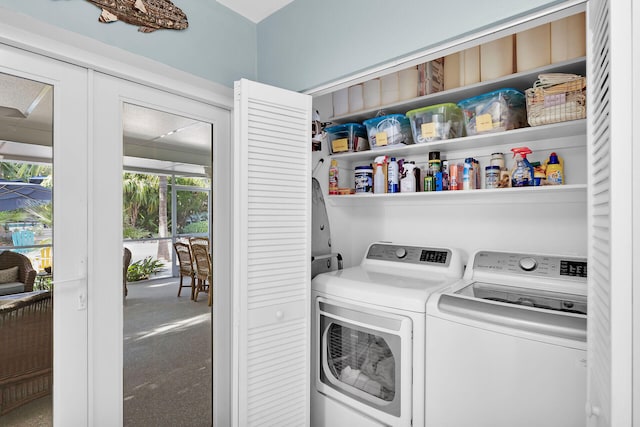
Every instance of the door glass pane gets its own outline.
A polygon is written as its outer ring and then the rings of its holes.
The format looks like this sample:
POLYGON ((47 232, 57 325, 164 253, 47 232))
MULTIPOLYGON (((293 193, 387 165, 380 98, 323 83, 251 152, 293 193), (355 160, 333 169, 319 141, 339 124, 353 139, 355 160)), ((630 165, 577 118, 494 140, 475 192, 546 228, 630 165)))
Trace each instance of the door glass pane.
POLYGON ((52 86, 35 81, 0 73, 0 425, 52 425, 53 341, 53 296, 51 291, 53 272, 52 248, 53 238, 52 198, 53 94, 52 86))
POLYGON ((126 272, 126 290, 124 300, 124 370, 123 375, 124 425, 163 425, 212 426, 212 357, 211 308, 208 297, 211 281, 207 274, 198 277, 195 263, 190 257, 190 237, 199 236, 209 238, 212 128, 211 124, 137 105, 123 104, 124 129, 123 214, 124 246, 132 254, 126 272), (187 261, 179 264, 174 243, 185 244, 187 261))

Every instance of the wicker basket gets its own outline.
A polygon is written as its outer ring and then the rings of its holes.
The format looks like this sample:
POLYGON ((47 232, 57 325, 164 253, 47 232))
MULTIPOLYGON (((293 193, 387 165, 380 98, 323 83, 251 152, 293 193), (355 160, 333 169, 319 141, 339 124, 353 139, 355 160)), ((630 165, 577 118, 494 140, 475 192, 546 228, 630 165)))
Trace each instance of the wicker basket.
POLYGON ((542 74, 532 88, 525 90, 528 122, 530 126, 536 126, 586 118, 586 77, 570 74, 542 74))

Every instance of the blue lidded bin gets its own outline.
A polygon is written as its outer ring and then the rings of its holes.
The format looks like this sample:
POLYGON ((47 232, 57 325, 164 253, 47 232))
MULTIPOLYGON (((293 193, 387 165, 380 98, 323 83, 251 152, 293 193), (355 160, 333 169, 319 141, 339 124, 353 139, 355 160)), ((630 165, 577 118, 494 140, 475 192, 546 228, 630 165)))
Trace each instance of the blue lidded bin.
POLYGON ((515 129, 527 126, 526 100, 524 93, 509 87, 462 100, 458 104, 463 113, 464 117, 466 132, 468 136, 484 133, 498 132, 508 130, 515 129))
POLYGON ((399 114, 392 114, 365 120, 363 123, 367 129, 369 144, 372 150, 396 145, 408 145, 413 144, 411 127, 409 119, 405 115, 399 114))
POLYGON ((369 145, 367 139, 366 127, 361 124, 355 123, 347 123, 325 128, 328 138, 330 154, 336 154, 344 152, 364 151, 369 149, 369 145))

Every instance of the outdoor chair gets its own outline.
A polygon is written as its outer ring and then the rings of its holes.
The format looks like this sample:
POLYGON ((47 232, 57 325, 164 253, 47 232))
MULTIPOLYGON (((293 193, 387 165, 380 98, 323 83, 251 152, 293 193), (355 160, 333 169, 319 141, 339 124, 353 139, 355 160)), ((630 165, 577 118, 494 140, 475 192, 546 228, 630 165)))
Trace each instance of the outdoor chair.
POLYGON ((127 283, 127 278, 128 268, 131 263, 132 255, 131 251, 128 248, 124 247, 123 262, 123 280, 124 296, 125 298, 128 294, 127 283))
POLYGON ((196 245, 202 245, 206 246, 207 252, 209 252, 210 246, 209 238, 207 237, 194 236, 189 238, 189 243, 191 246, 196 245))
POLYGON ((37 272, 32 266, 31 262, 28 257, 19 253, 11 251, 5 251, 0 254, 0 295, 5 295, 24 292, 31 292, 33 288, 37 272))
POLYGON ((53 327, 52 296, 50 290, 23 294, 19 294, 0 297, 0 416, 5 414, 18 407, 51 393, 52 387, 53 355, 53 327))
POLYGON ((180 279, 178 292, 177 296, 180 298, 182 287, 191 287, 191 299, 194 300, 195 286, 195 272, 193 266, 194 265, 190 245, 182 242, 177 242, 173 244, 178 258, 179 266, 179 271, 180 279), (184 285, 183 283, 183 277, 190 277, 190 285, 184 285))
POLYGON ((39 270, 42 271, 46 271, 46 269, 51 267, 52 265, 52 248, 49 246, 40 249, 39 264, 39 270))
POLYGON ((197 284, 195 292, 194 301, 197 301, 197 298, 200 292, 208 292, 208 305, 212 306, 212 287, 213 283, 212 276, 212 265, 211 260, 207 246, 199 244, 192 244, 191 248, 196 267, 196 272, 197 284))

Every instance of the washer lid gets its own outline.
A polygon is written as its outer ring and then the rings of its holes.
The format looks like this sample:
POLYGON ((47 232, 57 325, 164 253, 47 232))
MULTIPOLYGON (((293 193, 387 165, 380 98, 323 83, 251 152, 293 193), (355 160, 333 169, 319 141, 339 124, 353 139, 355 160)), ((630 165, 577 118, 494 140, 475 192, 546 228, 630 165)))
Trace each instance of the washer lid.
POLYGON ((480 299, 543 309, 585 315, 587 314, 587 297, 583 295, 570 294, 545 290, 502 285, 483 282, 474 282, 454 293, 464 295, 480 299))
POLYGON ((357 302, 415 312, 424 313, 426 302, 430 294, 441 289, 449 286, 456 280, 434 272, 417 275, 413 272, 404 275, 402 269, 381 268, 357 266, 355 267, 318 275, 312 280, 312 289, 325 294, 353 300, 357 302))

